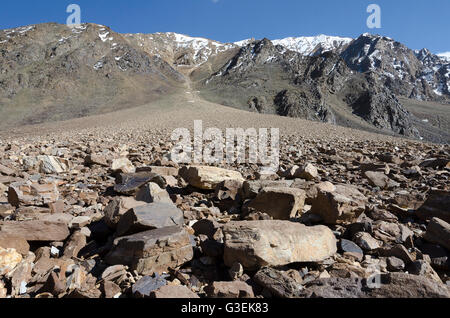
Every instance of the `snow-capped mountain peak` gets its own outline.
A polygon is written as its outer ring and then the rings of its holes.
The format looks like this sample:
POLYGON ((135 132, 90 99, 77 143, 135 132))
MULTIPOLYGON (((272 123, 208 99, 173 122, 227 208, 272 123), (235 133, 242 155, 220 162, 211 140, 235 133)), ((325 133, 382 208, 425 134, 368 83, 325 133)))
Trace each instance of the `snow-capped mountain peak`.
MULTIPOLYGON (((280 45, 284 47, 289 50, 297 52, 303 55, 313 56, 329 51, 340 51, 348 44, 354 39, 350 38, 340 37, 335 36, 319 35, 318 36, 302 37, 288 37, 288 38, 272 40, 273 45, 280 45)), ((255 39, 248 39, 240 41, 233 43, 240 47, 246 46, 251 43, 255 41, 255 39)))
POLYGON ((128 37, 136 41, 138 45, 150 53, 163 57, 177 65, 199 65, 207 61, 209 57, 233 48, 238 47, 234 44, 230 43, 224 43, 199 37, 193 37, 172 32, 166 33, 142 34, 127 34, 128 37))
POLYGON ((445 53, 440 53, 436 55, 438 56, 443 59, 444 59, 449 62, 450 62, 450 52, 443 52, 445 53))
POLYGON ((282 45, 288 49, 302 54, 311 56, 334 50, 338 50, 348 44, 354 39, 350 38, 346 38, 333 36, 321 35, 316 36, 308 37, 290 37, 282 39, 271 41, 276 45, 282 45))

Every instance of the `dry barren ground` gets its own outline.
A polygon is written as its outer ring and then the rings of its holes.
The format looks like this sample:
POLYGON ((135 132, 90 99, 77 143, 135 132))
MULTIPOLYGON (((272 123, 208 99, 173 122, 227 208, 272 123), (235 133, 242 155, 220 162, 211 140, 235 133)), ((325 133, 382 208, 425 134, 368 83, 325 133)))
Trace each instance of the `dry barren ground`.
POLYGON ((23 127, 0 132, 0 297, 147 298, 250 297, 449 297, 450 245, 450 151, 448 146, 425 143, 296 119, 245 112, 200 100, 198 93, 188 89, 147 105, 112 113, 62 122, 23 127), (220 163, 215 167, 177 165, 168 154, 173 146, 169 136, 175 128, 193 128, 194 120, 203 120, 203 127, 280 128, 280 169, 275 174, 260 174, 260 167, 254 164, 220 163))

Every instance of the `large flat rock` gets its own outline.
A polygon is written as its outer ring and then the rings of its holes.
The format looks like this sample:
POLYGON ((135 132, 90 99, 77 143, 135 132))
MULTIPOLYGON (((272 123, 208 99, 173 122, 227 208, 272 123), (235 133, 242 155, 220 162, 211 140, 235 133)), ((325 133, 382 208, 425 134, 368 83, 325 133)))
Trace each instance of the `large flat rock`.
POLYGON ((156 272, 160 274, 167 271, 169 267, 176 268, 193 259, 193 249, 189 235, 183 228, 176 226, 161 228, 115 239, 112 251, 106 257, 107 264, 116 265, 122 264, 127 265, 142 275, 151 275, 156 272))
POLYGON ((19 222, 17 221, 0 223, 0 234, 4 235, 8 235, 17 236, 23 238, 28 241, 64 241, 70 234, 69 230, 67 225, 63 223, 59 223, 44 221, 32 220, 34 221, 27 221, 19 222))
POLYGON ((231 222, 224 227, 223 230, 225 237, 225 247, 224 256, 225 264, 230 267, 235 263, 240 263, 247 269, 252 270, 267 266, 277 266, 300 262, 320 262, 330 257, 336 253, 337 249, 337 242, 335 236, 329 228, 324 226, 320 226, 308 227, 302 224, 286 221, 245 221, 241 222, 231 222))
POLYGON ((224 181, 231 180, 236 180, 244 182, 244 178, 242 176, 240 172, 219 168, 215 167, 205 166, 192 166, 188 167, 184 167, 179 170, 179 175, 192 186, 200 189, 207 190, 214 190, 216 187, 218 185, 224 181))
POLYGON ((151 203, 146 205, 135 207, 123 215, 120 220, 117 227, 117 234, 120 236, 132 234, 149 230, 179 225, 180 227, 184 222, 183 212, 172 203, 151 203))

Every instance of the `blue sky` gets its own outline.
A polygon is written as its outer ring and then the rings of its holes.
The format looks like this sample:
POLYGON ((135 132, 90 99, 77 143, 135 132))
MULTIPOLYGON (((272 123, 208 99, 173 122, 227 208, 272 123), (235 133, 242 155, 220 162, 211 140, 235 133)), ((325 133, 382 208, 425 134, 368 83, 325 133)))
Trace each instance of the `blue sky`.
POLYGON ((323 0, 319 1, 309 0, 129 0, 125 1, 105 0, 21 0, 15 1, 3 1, 0 11, 0 29, 45 22, 54 22, 65 23, 67 17, 66 8, 71 2, 80 5, 82 10, 82 22, 90 22, 107 25, 117 32, 128 33, 178 32, 194 36, 201 36, 225 42, 231 42, 253 37, 274 39, 292 36, 307 36, 321 34, 355 37, 366 32, 376 33, 392 37, 413 49, 428 48, 435 53, 450 51, 450 0, 369 0, 323 0), (366 21, 369 14, 365 10, 370 3, 377 3, 382 9, 382 29, 371 29, 367 28, 366 21))

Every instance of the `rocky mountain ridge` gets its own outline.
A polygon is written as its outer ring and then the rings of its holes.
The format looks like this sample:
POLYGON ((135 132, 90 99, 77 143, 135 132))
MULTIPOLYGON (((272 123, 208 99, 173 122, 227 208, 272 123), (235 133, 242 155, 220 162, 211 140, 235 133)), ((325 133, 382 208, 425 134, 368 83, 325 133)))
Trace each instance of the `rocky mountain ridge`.
POLYGON ((0 31, 0 94, 2 126, 33 123, 79 117, 141 105, 148 101, 182 89, 190 82, 201 91, 202 97, 230 106, 261 112, 328 122, 348 126, 350 121, 360 129, 375 129, 420 138, 423 134, 414 123, 420 121, 404 108, 398 97, 449 104, 450 62, 426 50, 414 51, 387 37, 365 34, 355 39, 326 36, 290 38, 272 41, 251 39, 233 43, 225 43, 173 33, 137 34, 120 34, 103 25, 84 24, 74 28, 51 23, 0 31))

